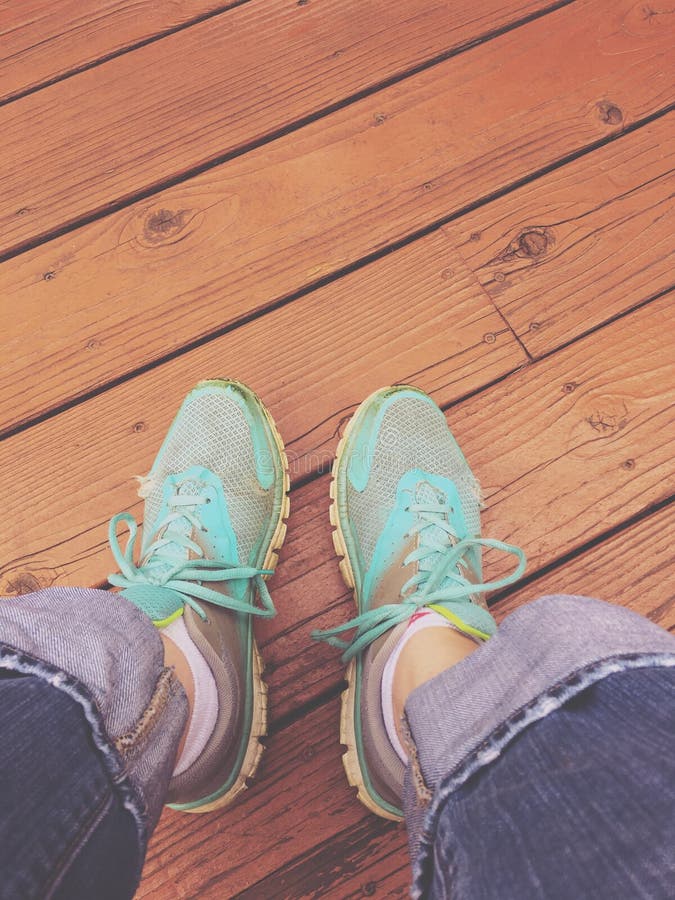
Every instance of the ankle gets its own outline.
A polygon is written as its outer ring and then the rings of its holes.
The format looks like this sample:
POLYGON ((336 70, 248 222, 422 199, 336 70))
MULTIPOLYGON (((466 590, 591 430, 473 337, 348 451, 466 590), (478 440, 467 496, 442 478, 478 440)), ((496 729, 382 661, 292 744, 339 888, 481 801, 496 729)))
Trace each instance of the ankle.
POLYGON ((393 710, 397 729, 400 738, 400 724, 408 697, 412 691, 440 673, 461 661, 478 648, 479 644, 473 639, 455 629, 440 626, 427 628, 411 636, 402 649, 395 668, 392 687, 393 710))

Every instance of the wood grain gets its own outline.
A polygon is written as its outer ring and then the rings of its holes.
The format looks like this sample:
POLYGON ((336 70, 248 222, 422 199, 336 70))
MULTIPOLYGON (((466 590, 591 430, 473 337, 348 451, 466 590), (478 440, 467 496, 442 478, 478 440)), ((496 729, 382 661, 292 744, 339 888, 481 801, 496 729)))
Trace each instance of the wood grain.
POLYGON ((300 4, 295 0, 255 0, 28 96, 0 110, 0 132, 3 136, 0 175, 0 219, 0 253, 159 183, 262 139, 362 91, 368 90, 425 62, 552 4, 552 0, 479 0, 446 0, 395 2, 349 0, 300 4))
POLYGON ((384 383, 413 380, 433 392, 441 403, 448 403, 512 371, 526 361, 524 353, 468 268, 444 235, 438 231, 286 306, 255 320, 212 342, 0 443, 0 497, 11 505, 17 478, 27 483, 22 502, 31 501, 31 517, 3 538, 0 588, 10 592, 30 585, 97 583, 105 578, 111 561, 106 546, 107 518, 129 504, 140 513, 132 476, 147 470, 184 395, 199 379, 228 375, 248 382, 270 406, 286 442, 294 481, 331 466, 337 431, 363 397, 384 383))
POLYGON ((385 820, 371 816, 351 828, 335 834, 321 844, 250 887, 236 894, 236 900, 300 900, 319 897, 323 900, 361 900, 365 897, 409 897, 410 867, 406 836, 404 830, 385 820))
MULTIPOLYGON (((294 483, 288 538, 271 588, 280 615, 257 628, 270 684, 271 733, 257 782, 237 808, 198 818, 166 811, 152 841, 140 898, 406 897, 409 878, 404 829, 371 817, 355 800, 339 761, 337 696, 344 673, 337 654, 309 641, 311 628, 335 625, 353 614, 353 600, 339 577, 330 534, 326 469, 347 418, 364 395, 387 381, 415 381, 439 401, 485 490, 484 533, 525 546, 531 580, 495 603, 498 620, 535 595, 565 591, 606 597, 674 628, 675 571, 673 567, 675 391, 671 343, 672 297, 651 298, 668 289, 673 119, 649 120, 672 102, 672 9, 623 0, 579 0, 553 13, 543 0, 413 0, 409 3, 254 0, 1 108, 0 247, 26 250, 0 264, 0 306, 4 338, 0 385, 0 433, 65 405, 57 415, 0 442, 0 591, 16 593, 54 584, 101 584, 112 563, 105 537, 107 517, 125 506, 141 513, 130 476, 147 470, 181 397, 198 378, 228 374, 248 381, 270 405, 289 445, 294 483), (544 17, 498 37, 495 30, 546 9, 544 17), (297 129, 226 163, 224 158, 296 125, 297 129), (185 182, 134 203, 136 196, 185 175, 185 182), (100 219, 55 238, 90 214, 100 219), (484 40, 483 44, 442 62, 438 58, 484 40)), ((171 3, 25 0, 0 13, 0 99, 215 8, 214 0, 177 0, 171 3)), ((486 557, 486 576, 504 574, 503 561, 486 557)))
MULTIPOLYGON (((331 701, 272 738, 258 784, 226 821, 200 821, 166 812, 154 840, 139 897, 236 896, 242 900, 321 898, 336 900, 366 896, 406 896, 410 878, 404 830, 369 815, 362 819, 354 808, 354 818, 343 828, 350 802, 356 806, 337 759, 337 717, 336 701, 331 701), (304 828, 296 823, 296 816, 304 817, 305 803, 279 810, 279 785, 313 799, 315 845, 298 851, 298 832, 304 828), (283 816, 284 828, 272 836, 259 870, 249 857, 250 847, 241 850, 241 837, 256 834, 258 827, 267 838, 270 823, 260 815, 268 799, 270 821, 275 814, 283 816), (311 759, 311 772, 297 764, 300 747, 311 759), (282 857, 285 865, 266 874, 268 853, 273 862, 282 857), (173 854, 173 847, 195 848, 191 853, 173 854), (218 852, 218 842, 228 843, 228 853, 218 852), (333 791, 335 807, 329 807, 326 801, 333 791), (246 888, 239 887, 244 879, 249 882, 246 888)), ((674 626, 675 587, 670 536, 675 525, 675 505, 671 505, 576 557, 559 570, 547 574, 496 607, 498 620, 528 599, 548 593, 563 592, 602 596, 642 613, 664 627, 674 626)))
POLYGON ((149 848, 143 882, 136 896, 166 900, 177 898, 228 898, 279 868, 282 862, 306 852, 340 831, 357 827, 369 814, 355 799, 344 777, 337 734, 338 703, 335 699, 269 739, 269 752, 265 753, 256 782, 240 803, 227 810, 197 817, 166 810, 149 848))
POLYGON ((5 263, 0 269, 5 351, 0 393, 5 425, 18 423, 241 320, 323 279, 538 169, 611 134, 661 107, 670 97, 662 63, 669 45, 667 15, 643 21, 636 6, 623 0, 607 9, 600 4, 577 2, 381 92, 285 138, 5 263), (561 60, 569 60, 571 46, 582 60, 560 76, 561 60), (621 109, 621 121, 606 112, 607 96, 621 109))
POLYGON ((540 577, 496 605, 495 614, 499 622, 523 603, 540 596, 564 593, 598 597, 629 608, 669 630, 675 629, 675 568, 673 564, 672 537, 675 532, 675 502, 570 560, 562 567, 540 577))
POLYGON ((83 67, 111 54, 187 23, 204 15, 229 6, 226 0, 174 0, 170 3, 159 3, 149 0, 61 0, 56 4, 50 0, 23 0, 17 3, 4 3, 0 12, 0 100, 5 100, 83 67))
POLYGON ((673 235, 675 228, 673 197, 675 161, 675 114, 670 114, 614 142, 462 217, 447 230, 479 280, 531 354, 538 356, 673 286, 673 235))

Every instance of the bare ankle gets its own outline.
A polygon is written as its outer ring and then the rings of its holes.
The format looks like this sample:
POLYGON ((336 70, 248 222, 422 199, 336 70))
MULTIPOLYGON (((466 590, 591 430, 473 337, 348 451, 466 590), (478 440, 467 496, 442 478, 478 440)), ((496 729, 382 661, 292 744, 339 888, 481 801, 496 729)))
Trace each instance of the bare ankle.
POLYGON ((414 689, 470 655, 478 646, 475 640, 453 629, 441 626, 424 629, 411 636, 402 650, 395 669, 393 683, 393 704, 395 720, 400 734, 400 723, 408 696, 414 689))

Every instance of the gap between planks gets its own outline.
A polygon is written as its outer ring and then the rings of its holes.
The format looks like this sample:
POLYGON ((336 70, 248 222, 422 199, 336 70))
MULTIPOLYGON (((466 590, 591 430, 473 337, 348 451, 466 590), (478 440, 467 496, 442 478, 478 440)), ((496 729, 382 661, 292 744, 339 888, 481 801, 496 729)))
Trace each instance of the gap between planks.
POLYGON ((156 193, 266 144, 450 59, 467 50, 580 0, 521 0, 523 16, 498 0, 481 0, 457 11, 447 2, 430 5, 419 0, 391 5, 378 0, 366 6, 354 0, 339 5, 299 4, 285 0, 251 0, 222 16, 209 20, 26 98, 0 111, 5 151, 9 156, 0 175, 6 210, 0 210, 1 260, 156 193), (398 29, 398 40, 390 37, 398 29))
MULTIPOLYGON (((12 426, 5 423, 4 430, 0 421, 0 438, 11 436, 30 426, 47 420, 89 399, 202 347, 261 317, 296 302, 311 293, 366 267, 399 251, 438 230, 440 226, 436 223, 391 244, 376 253, 366 255, 350 265, 338 269, 306 286, 260 308, 246 316, 239 317, 232 322, 191 342, 187 341, 171 353, 165 354, 144 365, 133 368, 117 378, 107 378, 100 386, 76 392, 72 399, 61 403, 56 402, 46 411, 36 415, 34 411, 36 399, 32 400, 30 370, 24 371, 20 378, 25 386, 21 396, 24 403, 29 402, 32 413, 27 410, 23 415, 17 407, 17 396, 13 392, 13 417, 17 423, 12 426)), ((566 178, 567 166, 571 167, 569 174, 573 179, 584 162, 592 168, 605 166, 608 157, 615 155, 625 146, 625 155, 630 157, 643 134, 650 137, 653 133, 658 140, 669 126, 672 130, 673 118, 660 114, 649 121, 623 133, 623 139, 627 144, 615 143, 619 135, 615 135, 592 150, 597 155, 583 160, 590 147, 571 158, 547 167, 542 172, 517 182, 445 218, 440 224, 446 226, 443 230, 452 236, 458 234, 464 219, 469 222, 475 221, 471 214, 485 210, 484 214, 489 216, 494 204, 499 211, 499 201, 509 196, 513 190, 521 200, 520 192, 525 186, 541 184, 541 194, 538 187, 530 188, 541 201, 545 197, 553 177, 562 179, 566 178), (457 232, 447 227, 449 222, 459 222, 457 232)), ((625 292, 618 295, 612 297, 613 309, 630 308, 639 305, 643 298, 626 303, 625 292)), ((93 355, 100 354, 102 341, 96 336, 86 342, 87 349, 91 346, 93 355)), ((503 310, 492 292, 484 285, 486 292, 511 329, 507 313, 503 310)), ((526 345, 530 341, 513 327, 513 331, 528 357, 533 357, 526 345)), ((570 327, 569 316, 553 321, 559 332, 563 325, 570 327)), ((40 398, 44 396, 46 382, 42 378, 37 386, 40 398)), ((527 282, 528 274, 521 269, 518 274, 519 280, 527 282)), ((90 365, 80 354, 79 369, 90 365)), ((565 297, 557 301, 557 309, 564 308, 565 297)), ((602 324, 603 318, 595 313, 595 324, 602 324)), ((587 319, 582 309, 573 325, 577 327, 580 315, 587 319)), ((612 320, 614 313, 605 314, 605 320, 612 320)), ((481 232, 470 232, 467 240, 472 240, 474 235, 481 232)), ((534 258, 533 263, 538 269, 541 261, 534 258)), ((59 377, 69 379, 70 375, 67 371, 59 377)), ((35 357, 31 356, 30 369, 34 364, 35 357)), ((11 293, 11 285, 6 285, 7 293, 11 293)), ((465 254, 472 264, 471 254, 465 254)), ((86 333, 82 337, 83 344, 87 337, 86 333)), ((128 358, 129 349, 127 345, 125 352, 128 358)), ((660 296, 658 290, 652 297, 660 296)), ((482 275, 479 268, 476 275, 482 275)), ((17 345, 17 354, 21 351, 17 345)), ((572 335, 576 333, 573 326, 572 335)))
MULTIPOLYGON (((505 109, 492 67, 501 61, 514 76, 521 53, 549 36, 549 18, 560 20, 567 7, 512 34, 459 58, 378 95, 390 117, 380 124, 369 121, 370 103, 331 118, 329 131, 310 127, 260 153, 251 153, 208 178, 198 178, 163 195, 156 206, 136 206, 2 265, 0 275, 4 303, 23 309, 21 321, 8 316, 6 381, 23 383, 21 396, 11 390, 11 405, 31 403, 31 416, 99 385, 209 335, 319 283, 437 224, 439 215, 454 215, 475 203, 478 189, 484 198, 530 179, 540 161, 548 168, 568 158, 564 151, 585 148, 600 135, 625 131, 622 126, 658 105, 662 82, 647 76, 658 61, 659 43, 640 45, 629 80, 612 55, 599 56, 598 69, 555 105, 550 96, 552 73, 542 66, 537 92, 527 92, 527 109, 519 96, 505 109), (462 76, 473 73, 470 89, 495 95, 477 123, 474 104, 461 99, 461 111, 497 145, 486 158, 465 128, 449 124, 440 113, 457 95, 462 76), (620 125, 606 125, 595 97, 611 87, 632 104, 620 125), (492 120, 508 113, 515 124, 511 137, 492 120), (36 379, 35 359, 49 363, 49 377, 36 379), (563 117, 565 133, 552 143, 550 131, 563 117), (330 185, 316 179, 328 169, 336 174, 330 185), (271 222, 270 205, 278 198, 280 212, 271 222), (48 330, 42 325, 44 308, 52 310, 48 330), (448 173, 446 158, 453 151, 458 159, 448 173), (495 163, 506 153, 507 161, 495 172, 495 163), (551 163, 553 145, 561 155, 551 163)), ((580 28, 579 17, 565 16, 568 29, 580 28)), ((601 27, 586 16, 583 28, 601 27)), ((620 38, 610 32, 609 48, 620 38)))
MULTIPOLYGON (((180 3, 158 6, 154 3, 134 3, 135 13, 130 23, 126 23, 128 34, 120 35, 125 29, 112 27, 107 23, 104 34, 99 36, 97 56, 93 57, 88 46, 98 43, 89 31, 86 41, 81 34, 86 19, 85 4, 80 2, 73 22, 74 30, 80 32, 76 41, 68 29, 58 34, 33 34, 27 46, 16 46, 8 56, 0 57, 0 65, 5 65, 3 93, 0 97, 0 107, 23 98, 114 59, 229 11, 252 0, 232 0, 228 3, 215 5, 208 0, 204 0, 203 11, 175 24, 166 24, 167 15, 180 8, 180 3), (16 73, 17 59, 28 56, 24 63, 26 84, 16 73), (163 26, 160 31, 152 31, 152 14, 160 13, 162 18, 154 23, 163 26), (144 26, 144 14, 148 9, 150 13, 148 24, 144 26), (62 63, 63 57, 70 57, 67 63, 62 63), (53 71, 58 64, 59 70, 53 71)), ((89 23, 94 32, 101 16, 100 4, 96 3, 89 23)), ((55 8, 50 2, 54 15, 63 16, 64 3, 55 8)), ((13 9, 26 16, 28 3, 23 3, 13 9)), ((111 13, 116 16, 125 4, 113 3, 111 13)), ((7 53, 7 42, 2 50, 7 53)))

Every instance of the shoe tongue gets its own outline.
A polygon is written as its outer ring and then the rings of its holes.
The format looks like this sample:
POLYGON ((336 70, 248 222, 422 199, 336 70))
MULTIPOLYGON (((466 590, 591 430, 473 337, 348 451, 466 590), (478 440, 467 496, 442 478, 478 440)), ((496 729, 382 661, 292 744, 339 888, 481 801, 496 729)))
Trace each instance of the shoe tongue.
MULTIPOLYGON (((415 502, 422 504, 439 504, 439 509, 437 521, 447 525, 449 520, 447 509, 448 498, 446 493, 428 482, 422 480, 416 484, 414 496, 415 502), (446 509, 440 508, 444 504, 446 509)), ((419 533, 419 546, 423 547, 429 543, 450 547, 455 545, 459 539, 456 535, 433 523, 427 518, 425 526, 419 533)), ((434 552, 418 562, 418 571, 425 572, 431 572, 438 563, 439 557, 438 552, 434 552)), ((454 568, 464 577, 469 577, 469 572, 464 561, 459 561, 454 568)), ((448 576, 438 586, 438 590, 454 583, 448 576)))
MULTIPOLYGON (((154 537, 154 541, 161 538, 170 540, 172 536, 188 537, 194 541, 196 537, 194 526, 186 517, 181 516, 160 529, 154 537)), ((161 552, 169 555, 173 561, 157 562, 156 569, 158 573, 170 570, 178 562, 192 558, 196 555, 188 548, 177 542, 170 542, 161 552)), ((180 496, 200 496, 204 488, 199 482, 192 480, 186 480, 177 487, 176 494, 180 496)), ((150 561, 150 556, 142 560, 143 565, 150 561)))
MULTIPOLYGON (((415 488, 414 501, 420 504, 443 504, 447 502, 447 496, 443 491, 426 481, 419 481, 415 488)), ((419 539, 421 547, 430 542, 445 544, 449 542, 449 536, 447 531, 429 521, 421 531, 419 539)), ((419 571, 431 571, 436 563, 436 556, 430 554, 427 558, 420 560, 418 564, 419 571)), ((445 521, 447 517, 444 511, 439 508, 438 521, 445 521)))

